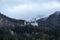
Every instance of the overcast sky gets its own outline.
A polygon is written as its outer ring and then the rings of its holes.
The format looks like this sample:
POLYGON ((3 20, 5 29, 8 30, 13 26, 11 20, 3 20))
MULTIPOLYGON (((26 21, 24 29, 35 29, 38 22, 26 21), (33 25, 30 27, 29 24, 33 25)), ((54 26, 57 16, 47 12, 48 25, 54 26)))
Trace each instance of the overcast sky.
POLYGON ((22 19, 29 20, 36 17, 40 16, 41 17, 45 17, 55 12, 56 11, 60 11, 60 0, 0 0, 0 12, 3 14, 8 16, 12 18, 18 19, 22 19))

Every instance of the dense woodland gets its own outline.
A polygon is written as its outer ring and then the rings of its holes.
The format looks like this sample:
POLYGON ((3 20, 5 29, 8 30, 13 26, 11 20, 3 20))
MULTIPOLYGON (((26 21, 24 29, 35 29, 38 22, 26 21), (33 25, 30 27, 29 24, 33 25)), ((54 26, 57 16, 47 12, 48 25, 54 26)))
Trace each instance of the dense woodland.
POLYGON ((46 28, 45 30, 43 29, 39 29, 41 28, 34 27, 30 25, 29 26, 19 27, 18 26, 16 27, 9 28, 14 31, 14 34, 11 34, 9 31, 9 29, 4 30, 3 28, 3 31, 1 27, 0 32, 1 32, 0 35, 1 33, 0 38, 1 36, 0 40, 52 40, 56 39, 56 35, 54 33, 56 32, 52 31, 49 30, 48 32, 46 28), (8 30, 7 32, 5 31, 8 30))
POLYGON ((35 21, 38 23, 38 26, 34 26, 30 24, 28 25, 21 26, 20 23, 21 25, 21 20, 18 20, 12 19, 2 14, 0 14, 0 40, 60 40, 60 12, 58 11, 55 12, 55 13, 46 18, 42 18, 35 21), (58 14, 58 15, 57 16, 57 14, 58 14))

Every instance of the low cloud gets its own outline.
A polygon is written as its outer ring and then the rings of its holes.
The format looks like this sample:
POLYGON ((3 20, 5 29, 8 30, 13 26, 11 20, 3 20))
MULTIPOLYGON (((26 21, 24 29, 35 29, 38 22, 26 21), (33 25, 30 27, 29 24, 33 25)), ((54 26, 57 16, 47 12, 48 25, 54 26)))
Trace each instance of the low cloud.
MULTIPOLYGON (((25 3, 19 3, 17 5, 13 5, 13 6, 9 5, 8 4, 4 5, 5 7, 1 7, 4 8, 4 11, 2 11, 6 15, 13 18, 16 18, 16 19, 31 19, 31 18, 34 18, 36 16, 40 15, 41 16, 42 15, 42 17, 45 17, 53 13, 54 12, 59 10, 60 11, 60 3, 58 1, 55 0, 55 1, 48 1, 48 2, 43 2, 43 1, 40 1, 41 3, 38 2, 39 0, 37 2, 36 1, 34 2, 34 0, 33 1, 32 0, 28 2, 25 2, 23 1, 25 3), (32 1, 32 2, 31 1, 32 1)), ((47 1, 47 0, 46 0, 47 1)))

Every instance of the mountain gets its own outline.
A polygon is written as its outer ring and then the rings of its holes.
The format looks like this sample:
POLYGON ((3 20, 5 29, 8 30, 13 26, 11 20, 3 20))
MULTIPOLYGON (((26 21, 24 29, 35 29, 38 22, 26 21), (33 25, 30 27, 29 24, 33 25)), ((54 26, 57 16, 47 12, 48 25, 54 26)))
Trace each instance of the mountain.
POLYGON ((43 18, 36 21, 40 24, 38 25, 46 25, 44 24, 48 25, 49 23, 49 25, 60 26, 60 11, 57 11, 51 15, 47 18, 43 18))
POLYGON ((48 22, 48 23, 52 24, 52 28, 53 26, 56 30, 56 33, 59 37, 60 35, 60 11, 56 11, 55 13, 49 16, 47 20, 48 22))
POLYGON ((18 20, 11 18, 10 18, 6 16, 1 13, 0 14, 0 34, 11 34, 11 32, 14 32, 12 29, 19 26, 20 27, 22 25, 24 25, 25 20, 18 20))
POLYGON ((13 27, 17 25, 18 26, 20 26, 22 23, 23 25, 25 20, 18 20, 11 18, 8 17, 0 13, 0 27, 6 27, 4 26, 9 27, 13 27))
MULTIPOLYGON (((24 21, 25 22, 27 21, 23 20, 19 20, 11 18, 10 18, 6 16, 1 13, 0 14, 0 35, 4 35, 3 36, 4 38, 4 36, 8 37, 9 36, 7 35, 12 36, 12 39, 14 37, 15 39, 15 37, 19 39, 17 40, 26 40, 24 39, 29 40, 33 40, 31 39, 36 40, 34 39, 38 40, 37 39, 41 40, 39 39, 44 40, 45 37, 47 39, 45 40, 49 39, 47 40, 56 40, 54 39, 59 40, 56 38, 60 38, 60 11, 56 11, 56 12, 52 14, 48 17, 39 19, 38 21, 37 19, 38 27, 36 26, 30 25, 32 24, 29 25, 24 25, 24 21), (25 26, 20 26, 23 25, 25 26)), ((2 36, 0 36, 0 37, 1 37, 2 36)), ((11 37, 10 36, 10 38, 11 38, 11 37)), ((8 40, 8 39, 7 38, 7 40, 8 40)))
POLYGON ((47 31, 44 31, 48 29, 50 33, 48 34, 52 33, 56 35, 59 35, 60 37, 60 11, 56 11, 56 12, 50 15, 49 17, 45 18, 44 18, 37 20, 39 27, 43 29, 41 30, 45 30, 43 31, 47 33, 47 31))
POLYGON ((58 26, 60 25, 60 11, 56 11, 56 12, 48 17, 47 21, 48 21, 53 24, 53 25, 58 26))

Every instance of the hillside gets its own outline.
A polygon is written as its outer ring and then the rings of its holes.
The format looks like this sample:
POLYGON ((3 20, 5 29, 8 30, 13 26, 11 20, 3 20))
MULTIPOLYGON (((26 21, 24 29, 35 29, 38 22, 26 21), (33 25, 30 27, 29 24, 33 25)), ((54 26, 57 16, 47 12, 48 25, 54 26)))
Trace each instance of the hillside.
POLYGON ((38 26, 34 26, 30 24, 31 25, 24 25, 25 20, 18 20, 10 18, 0 13, 0 38, 1 36, 0 40, 56 40, 60 40, 59 37, 60 39, 60 11, 56 11, 56 12, 50 15, 49 17, 45 18, 44 18, 37 20, 38 26), (25 26, 20 26, 23 25, 25 26), (8 38, 9 39, 7 39, 7 38, 8 38))

